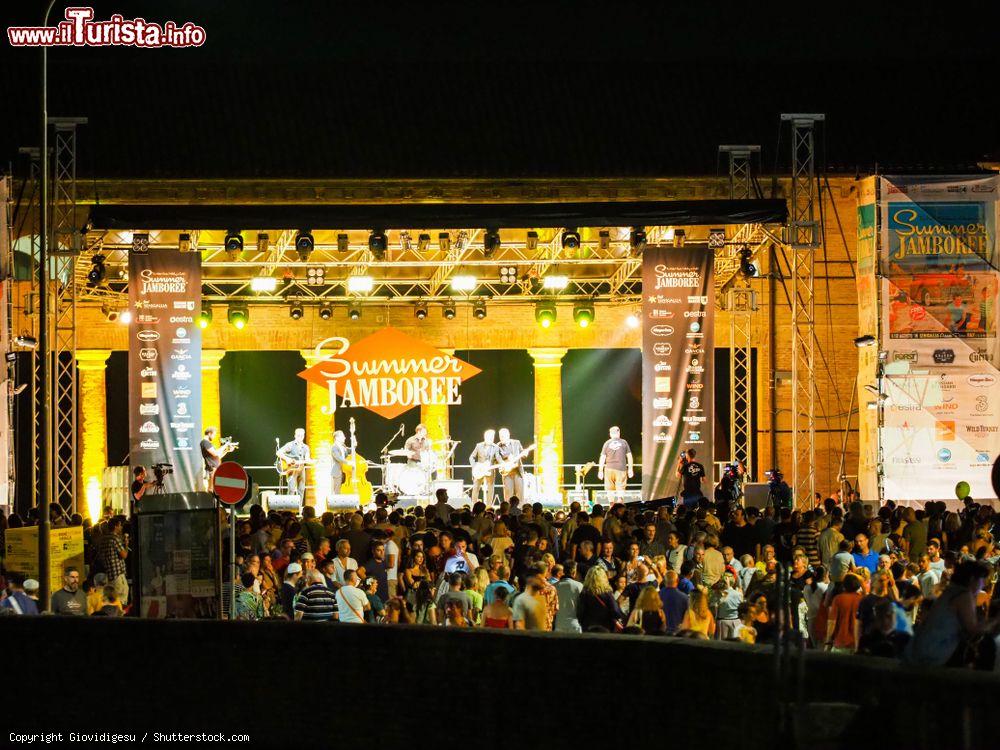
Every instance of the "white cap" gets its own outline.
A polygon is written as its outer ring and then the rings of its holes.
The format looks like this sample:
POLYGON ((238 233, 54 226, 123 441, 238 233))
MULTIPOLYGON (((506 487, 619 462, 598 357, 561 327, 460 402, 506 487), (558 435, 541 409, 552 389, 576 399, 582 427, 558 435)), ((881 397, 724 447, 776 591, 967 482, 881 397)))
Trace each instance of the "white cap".
POLYGON ((285 573, 289 575, 299 573, 302 571, 302 566, 298 563, 293 562, 288 565, 285 573))

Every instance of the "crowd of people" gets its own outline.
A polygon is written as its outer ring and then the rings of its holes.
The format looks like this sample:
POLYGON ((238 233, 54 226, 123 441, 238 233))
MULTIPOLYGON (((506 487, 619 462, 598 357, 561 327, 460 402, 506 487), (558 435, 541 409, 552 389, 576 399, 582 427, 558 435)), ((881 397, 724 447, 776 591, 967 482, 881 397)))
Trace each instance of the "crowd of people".
MULTIPOLYGON (((552 511, 512 501, 491 509, 482 504, 456 511, 442 494, 433 505, 399 510, 379 498, 376 511, 317 515, 309 506, 298 516, 253 507, 236 529, 238 575, 224 584, 224 599, 234 596, 238 620, 283 619, 599 633, 622 633, 766 643, 782 638, 838 653, 862 653, 930 664, 994 668, 996 567, 1000 553, 993 536, 1000 514, 970 501, 957 513, 936 502, 919 510, 888 503, 876 512, 858 500, 844 505, 836 494, 807 511, 744 508, 737 502, 701 500, 689 506, 634 507, 621 504, 552 511)), ((88 577, 70 570, 52 608, 65 614, 118 615, 129 603, 126 570, 128 542, 120 519, 113 518, 88 531, 88 577)), ((30 609, 30 583, 11 578, 1 608, 30 609)))

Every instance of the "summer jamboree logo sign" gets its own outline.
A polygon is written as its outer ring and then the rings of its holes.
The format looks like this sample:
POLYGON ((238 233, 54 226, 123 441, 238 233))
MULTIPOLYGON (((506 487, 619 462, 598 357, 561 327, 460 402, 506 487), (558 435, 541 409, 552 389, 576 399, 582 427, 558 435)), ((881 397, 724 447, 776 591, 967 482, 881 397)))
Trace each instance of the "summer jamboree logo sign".
POLYGON ((321 360, 299 373, 300 378, 329 390, 329 404, 323 407, 323 413, 333 413, 337 408, 336 396, 341 398, 341 408, 365 408, 390 420, 417 406, 431 404, 461 405, 460 387, 463 382, 480 373, 480 369, 394 328, 387 327, 353 344, 344 337, 332 337, 318 343, 314 351, 321 360))

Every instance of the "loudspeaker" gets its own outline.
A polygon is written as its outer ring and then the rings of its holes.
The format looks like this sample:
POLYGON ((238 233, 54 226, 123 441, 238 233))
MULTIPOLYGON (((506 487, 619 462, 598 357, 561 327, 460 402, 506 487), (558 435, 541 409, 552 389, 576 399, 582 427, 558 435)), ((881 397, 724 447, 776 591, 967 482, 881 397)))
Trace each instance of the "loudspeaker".
POLYGON ((769 483, 746 483, 744 486, 744 507, 751 508, 763 509, 767 506, 769 491, 769 483))
POLYGON ((332 494, 327 497, 327 509, 331 511, 360 510, 360 497, 356 494, 332 494))
POLYGON ((583 509, 589 505, 588 500, 588 492, 585 490, 570 490, 566 492, 566 501, 567 505, 577 501, 583 509))
POLYGON ((595 504, 600 504, 605 507, 617 502, 637 503, 642 501, 642 494, 641 490, 611 491, 605 490, 592 490, 592 502, 595 504))
POLYGON ((292 511, 297 514, 301 511, 302 505, 302 499, 300 495, 296 494, 282 494, 272 491, 265 491, 261 494, 262 508, 266 511, 292 511))

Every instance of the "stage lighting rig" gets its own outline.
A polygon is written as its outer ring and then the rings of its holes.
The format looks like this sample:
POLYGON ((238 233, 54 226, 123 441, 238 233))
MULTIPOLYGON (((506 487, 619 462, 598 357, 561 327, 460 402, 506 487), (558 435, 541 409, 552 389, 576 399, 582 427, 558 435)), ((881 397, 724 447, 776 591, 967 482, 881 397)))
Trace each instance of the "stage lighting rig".
POLYGON ((538 242, 538 236, 537 232, 532 230, 527 232, 526 239, 526 251, 533 252, 537 250, 538 242))
POLYGON ((415 303, 414 311, 414 315, 417 320, 422 320, 426 319, 428 312, 428 304, 424 301, 419 301, 415 303))
POLYGON ((143 254, 148 252, 149 246, 149 233, 133 233, 132 238, 132 252, 134 253, 143 254))
POLYGON ((302 304, 298 303, 293 303, 289 309, 289 314, 290 318, 297 321, 302 319, 304 315, 304 309, 302 304))
POLYGON ((224 248, 232 262, 238 260, 244 249, 244 243, 242 235, 238 230, 230 230, 227 234, 224 241, 224 248))
POLYGON ((594 322, 595 309, 593 303, 579 303, 574 306, 573 313, 574 322, 581 328, 585 328, 594 322))
POLYGON ((180 233, 178 237, 178 248, 180 252, 190 252, 192 243, 191 242, 191 237, 190 233, 180 233))
POLYGON ((535 318, 537 323, 543 328, 549 328, 555 323, 557 316, 557 311, 555 303, 551 301, 541 301, 536 303, 535 312, 535 318))
POLYGON ((739 251, 739 274, 746 279, 754 278, 757 274, 757 269, 752 260, 752 252, 749 247, 743 246, 739 251))
POLYGON ((347 253, 349 250, 349 235, 346 233, 338 233, 337 238, 337 244, 338 252, 343 253, 347 253))
POLYGON ((439 250, 443 253, 447 255, 450 250, 450 234, 447 232, 441 232, 438 236, 438 242, 439 250))
POLYGON ((454 301, 448 301, 443 304, 442 316, 447 320, 451 320, 455 319, 457 312, 456 305, 454 301))
POLYGON ((388 247, 388 239, 384 230, 380 229, 374 229, 369 236, 368 244, 370 251, 377 261, 381 261, 385 259, 386 254, 388 247))
POLYGON ((578 250, 581 244, 580 235, 576 228, 571 228, 567 227, 563 233, 561 239, 563 250, 578 250))
POLYGON ((238 330, 243 330, 249 322, 249 312, 248 308, 245 304, 231 303, 228 308, 227 318, 229 323, 238 330))
POLYGON ((486 229, 484 233, 484 241, 483 252, 484 258, 492 258, 501 245, 501 240, 499 230, 495 229, 486 229))
POLYGON ((315 245, 314 238, 310 230, 300 230, 295 237, 295 248, 300 262, 307 262, 314 249, 315 245))
POLYGON ((501 284, 513 284, 517 283, 518 274, 518 270, 516 266, 501 266, 499 269, 499 279, 501 284))
POLYGON ((474 301, 473 308, 473 317, 478 320, 482 320, 486 318, 487 314, 486 300, 481 299, 474 301))
POLYGON ((643 252, 647 244, 647 233, 645 229, 641 227, 633 227, 630 236, 630 244, 631 254, 637 257, 643 252))
POLYGON ((420 233, 418 236, 418 252, 422 254, 426 253, 428 249, 430 240, 430 235, 426 233, 420 233))
POLYGON ((269 251, 269 235, 266 233, 258 233, 256 242, 257 252, 260 257, 266 257, 269 251))
POLYGON ((95 287, 102 283, 106 279, 107 271, 105 264, 105 255, 98 253, 91 258, 92 266, 87 275, 88 286, 95 287))
POLYGON ((361 306, 356 303, 350 303, 348 311, 348 315, 349 319, 353 321, 357 321, 361 319, 362 313, 361 306))
POLYGON ((319 316, 322 320, 327 321, 331 319, 333 315, 333 309, 329 304, 325 304, 320 307, 319 312, 319 316))
POLYGON ((606 229, 599 230, 599 247, 601 251, 606 252, 610 250, 611 242, 610 231, 606 229))
POLYGON ((359 294, 366 294, 371 293, 374 287, 374 281, 373 277, 365 275, 352 275, 347 278, 346 287, 348 293, 359 294))
POLYGON ((213 312, 210 305, 204 305, 201 310, 197 320, 198 324, 201 329, 206 329, 211 324, 213 317, 213 312))
POLYGON ((311 267, 307 269, 306 280, 307 286, 321 286, 325 284, 325 269, 322 267, 311 267))

